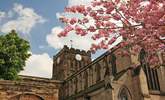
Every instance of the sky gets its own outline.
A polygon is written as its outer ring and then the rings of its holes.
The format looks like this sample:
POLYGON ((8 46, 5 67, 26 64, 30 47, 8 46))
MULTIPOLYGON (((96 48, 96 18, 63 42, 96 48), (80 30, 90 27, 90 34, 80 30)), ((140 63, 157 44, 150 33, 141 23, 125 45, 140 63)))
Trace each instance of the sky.
MULTIPOLYGON (((0 0, 0 35, 5 34, 9 32, 13 29, 15 29, 21 37, 29 41, 31 46, 31 51, 32 55, 26 62, 25 70, 20 73, 22 75, 36 76, 41 77, 51 78, 52 74, 52 67, 53 63, 52 59, 54 55, 58 53, 61 48, 65 45, 71 46, 70 40, 73 40, 73 47, 76 48, 80 49, 89 50, 90 46, 90 44, 94 41, 88 36, 84 37, 78 36, 74 34, 71 34, 67 37, 63 38, 59 38, 57 37, 57 33, 61 31, 63 29, 63 25, 58 19, 58 18, 63 11, 66 6, 69 6, 83 4, 90 4, 88 3, 92 0, 0 0)), ((98 52, 92 56, 92 60, 98 56, 104 52, 100 51, 98 52)))

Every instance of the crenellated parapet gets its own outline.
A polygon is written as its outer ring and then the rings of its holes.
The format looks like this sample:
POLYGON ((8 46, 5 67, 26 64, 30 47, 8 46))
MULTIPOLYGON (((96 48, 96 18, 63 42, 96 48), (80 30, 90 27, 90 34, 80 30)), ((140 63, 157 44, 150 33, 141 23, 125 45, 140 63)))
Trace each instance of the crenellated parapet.
POLYGON ((79 54, 85 56, 91 57, 91 51, 88 50, 88 51, 78 49, 72 48, 70 48, 66 45, 64 45, 63 49, 61 49, 59 53, 58 53, 52 58, 57 59, 57 56, 58 58, 61 54, 66 53, 79 54))

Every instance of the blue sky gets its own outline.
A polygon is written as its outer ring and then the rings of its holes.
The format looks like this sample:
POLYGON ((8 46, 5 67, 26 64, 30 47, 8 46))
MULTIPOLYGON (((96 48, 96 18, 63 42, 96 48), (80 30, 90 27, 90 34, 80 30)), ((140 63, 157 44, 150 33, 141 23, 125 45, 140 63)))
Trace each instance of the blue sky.
POLYGON ((8 12, 9 11, 13 8, 14 4, 19 4, 25 7, 26 8, 30 8, 34 10, 35 12, 36 13, 41 16, 46 20, 46 22, 41 24, 38 24, 31 29, 30 34, 29 36, 28 34, 28 40, 30 40, 31 45, 31 49, 33 53, 41 53, 46 52, 50 55, 52 55, 57 51, 50 47, 44 48, 43 47, 43 46, 47 46, 47 43, 45 38, 46 36, 50 31, 53 27, 58 25, 59 26, 60 24, 57 18, 56 17, 56 13, 59 12, 63 12, 64 7, 67 6, 68 2, 67 0, 0 0, 0 11, 8 12))
POLYGON ((2 32, 6 33, 13 28, 17 30, 21 36, 30 41, 31 47, 32 56, 31 57, 27 62, 25 69, 21 74, 38 76, 43 77, 51 77, 52 61, 52 56, 57 53, 57 52, 59 48, 54 48, 50 46, 49 45, 46 40, 46 36, 50 33, 53 27, 57 26, 61 26, 61 24, 56 17, 56 13, 59 12, 63 12, 64 7, 68 5, 68 1, 66 0, 0 0, 0 30, 2 35, 2 32), (25 18, 23 17, 27 15, 23 15, 19 14, 22 12, 23 13, 30 13, 28 14, 33 16, 30 18, 25 18), (27 8, 33 10, 31 14, 30 12, 24 10, 27 8), (19 6, 21 7, 22 5, 22 8, 20 8, 21 11, 15 11, 15 9, 19 10, 19 6), (32 24, 29 27, 25 25, 25 26, 22 24, 32 24), (38 18, 36 20, 32 20, 30 19, 35 19, 36 14, 38 18), (17 26, 13 26, 13 24, 20 24, 17 26), (26 27, 22 29, 17 29, 20 27, 26 27), (32 22, 30 23, 27 21, 31 20, 32 22), (30 31, 28 32, 23 32, 25 31, 30 31), (21 21, 19 20, 22 19, 21 21), (21 24, 22 26, 19 25, 21 24))
MULTIPOLYGON (((88 50, 90 47, 90 43, 92 43, 93 42, 89 36, 83 37, 77 36, 74 34, 72 34, 68 37, 60 39, 57 37, 57 33, 63 29, 63 24, 59 21, 57 17, 62 13, 65 6, 68 6, 80 4, 87 4, 92 0, 0 0, 0 34, 4 34, 9 32, 11 29, 15 29, 19 34, 22 37, 26 39, 30 42, 31 46, 31 50, 32 56, 27 60, 25 70, 19 74, 34 76, 45 77, 46 77, 50 78, 52 73, 52 58, 65 44, 69 46, 70 46, 70 40, 73 40, 73 47, 75 48, 88 50)), ((93 54, 93 58, 103 53, 101 51, 94 55, 93 54)))

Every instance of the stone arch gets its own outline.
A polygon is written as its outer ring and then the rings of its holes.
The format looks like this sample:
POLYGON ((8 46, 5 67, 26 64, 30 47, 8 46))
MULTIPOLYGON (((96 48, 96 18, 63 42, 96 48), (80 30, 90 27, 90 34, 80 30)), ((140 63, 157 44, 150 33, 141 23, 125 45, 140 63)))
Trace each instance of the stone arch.
POLYGON ((119 91, 118 96, 118 100, 132 100, 131 92, 129 90, 126 86, 122 86, 119 91))
POLYGON ((25 94, 20 94, 12 97, 8 100, 45 100, 40 96, 35 94, 27 93, 23 93, 25 94))

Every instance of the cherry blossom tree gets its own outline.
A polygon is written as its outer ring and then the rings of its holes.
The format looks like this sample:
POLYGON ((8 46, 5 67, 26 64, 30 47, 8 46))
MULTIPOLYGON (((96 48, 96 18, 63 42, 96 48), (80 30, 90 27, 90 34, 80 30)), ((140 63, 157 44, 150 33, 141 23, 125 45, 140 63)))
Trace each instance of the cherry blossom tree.
POLYGON ((64 30, 57 35, 60 37, 64 37, 68 35, 71 31, 76 31, 74 32, 78 35, 84 36, 88 34, 92 34, 92 39, 100 42, 96 43, 98 44, 94 43, 91 46, 91 51, 94 52, 100 49, 110 49, 109 46, 113 44, 119 37, 122 37, 122 42, 118 43, 120 44, 112 48, 128 47, 132 50, 128 51, 123 51, 122 54, 127 55, 137 53, 139 53, 142 48, 147 52, 147 59, 150 63, 151 64, 159 64, 158 59, 159 61, 157 54, 158 51, 163 51, 164 53, 165 47, 165 43, 164 39, 165 35, 165 1, 163 0, 95 0, 89 5, 80 5, 68 7, 65 8, 65 13, 79 14, 78 16, 72 17, 62 16, 59 18, 65 25, 64 30))

